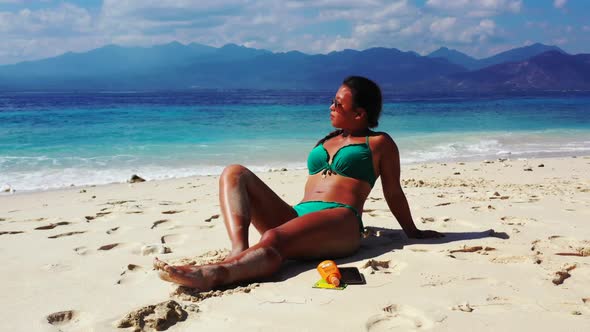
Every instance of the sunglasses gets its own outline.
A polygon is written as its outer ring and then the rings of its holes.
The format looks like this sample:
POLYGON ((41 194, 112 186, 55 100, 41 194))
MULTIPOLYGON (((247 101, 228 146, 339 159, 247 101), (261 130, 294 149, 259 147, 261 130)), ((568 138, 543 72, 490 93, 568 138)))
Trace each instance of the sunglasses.
POLYGON ((343 109, 343 105, 334 98, 334 99, 331 100, 331 105, 334 105, 335 108, 338 109, 342 110, 343 109))

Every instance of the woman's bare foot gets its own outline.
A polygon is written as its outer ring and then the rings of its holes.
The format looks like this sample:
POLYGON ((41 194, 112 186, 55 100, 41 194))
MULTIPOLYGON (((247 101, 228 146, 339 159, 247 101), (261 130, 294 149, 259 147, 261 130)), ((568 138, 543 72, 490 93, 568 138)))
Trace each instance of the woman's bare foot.
POLYGON ((223 284, 227 277, 228 272, 226 268, 220 265, 215 264, 200 266, 189 265, 177 266, 173 266, 156 258, 153 265, 155 269, 160 271, 159 275, 161 279, 188 287, 197 289, 200 291, 208 291, 219 285, 223 284))
POLYGON ((238 256, 248 248, 241 248, 237 249, 232 249, 232 250, 228 256, 226 256, 222 262, 222 263, 227 262, 234 260, 234 258, 238 256))

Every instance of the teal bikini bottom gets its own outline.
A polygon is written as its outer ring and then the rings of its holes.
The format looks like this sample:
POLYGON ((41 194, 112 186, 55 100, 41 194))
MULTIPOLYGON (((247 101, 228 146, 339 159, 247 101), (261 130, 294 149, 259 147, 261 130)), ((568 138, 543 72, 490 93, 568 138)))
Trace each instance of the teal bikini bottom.
POLYGON ((358 212, 355 208, 349 205, 341 203, 336 202, 314 201, 306 201, 293 206, 298 216, 302 216, 306 214, 323 210, 342 207, 350 209, 354 213, 358 220, 360 233, 362 234, 364 230, 364 226, 361 217, 358 212))

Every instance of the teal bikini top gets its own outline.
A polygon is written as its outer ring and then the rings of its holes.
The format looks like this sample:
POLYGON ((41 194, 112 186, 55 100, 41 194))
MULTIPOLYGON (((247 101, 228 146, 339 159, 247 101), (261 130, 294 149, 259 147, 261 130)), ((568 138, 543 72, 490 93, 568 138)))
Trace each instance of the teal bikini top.
POLYGON ((372 188, 376 182, 371 151, 369 145, 369 139, 367 135, 365 143, 352 144, 341 147, 334 155, 332 159, 332 164, 329 164, 330 157, 328 151, 324 148, 323 143, 315 147, 309 154, 307 162, 309 173, 311 175, 316 174, 323 171, 324 175, 329 172, 333 172, 340 175, 368 182, 372 188))

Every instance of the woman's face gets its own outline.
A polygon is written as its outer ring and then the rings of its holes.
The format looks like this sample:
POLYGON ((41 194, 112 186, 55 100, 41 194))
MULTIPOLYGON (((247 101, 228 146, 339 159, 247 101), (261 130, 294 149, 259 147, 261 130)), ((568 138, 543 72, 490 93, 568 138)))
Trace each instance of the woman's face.
POLYGON ((330 116, 331 122, 333 127, 338 128, 346 128, 354 122, 355 118, 358 114, 355 110, 353 103, 353 98, 351 90, 347 86, 343 85, 338 89, 330 107, 330 116))

